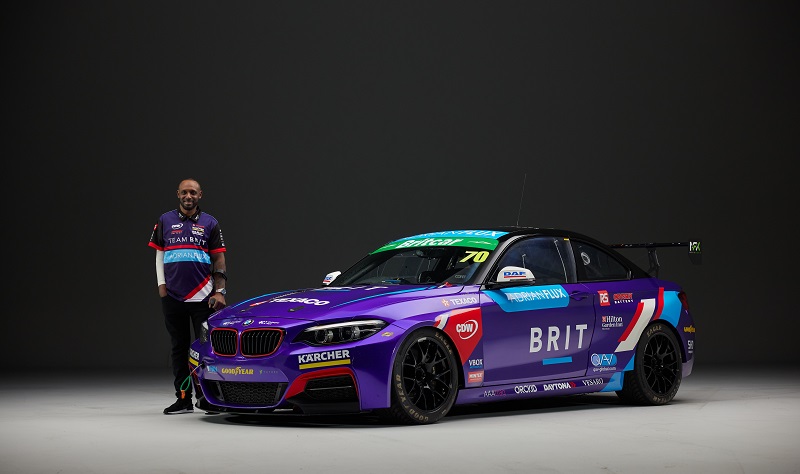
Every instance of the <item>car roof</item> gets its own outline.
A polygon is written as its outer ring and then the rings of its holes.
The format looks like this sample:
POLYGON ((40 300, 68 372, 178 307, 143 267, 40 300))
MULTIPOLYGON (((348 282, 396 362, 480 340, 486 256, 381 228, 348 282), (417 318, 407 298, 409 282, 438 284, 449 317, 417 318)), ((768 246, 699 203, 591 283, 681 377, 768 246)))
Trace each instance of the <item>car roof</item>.
POLYGON ((508 226, 497 226, 486 229, 505 232, 508 233, 498 238, 498 240, 505 240, 520 235, 530 235, 534 234, 539 235, 554 235, 572 237, 578 238, 600 243, 599 241, 586 235, 565 229, 532 227, 508 226))

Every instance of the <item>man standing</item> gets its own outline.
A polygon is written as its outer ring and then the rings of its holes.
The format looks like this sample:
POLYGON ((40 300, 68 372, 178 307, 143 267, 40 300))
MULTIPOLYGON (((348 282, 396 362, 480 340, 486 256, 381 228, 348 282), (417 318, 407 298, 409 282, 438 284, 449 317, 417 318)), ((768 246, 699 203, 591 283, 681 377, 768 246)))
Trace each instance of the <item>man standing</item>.
POLYGON ((191 384, 188 352, 192 340, 190 328, 194 329, 195 338, 199 337, 203 324, 213 312, 225 306, 226 284, 225 245, 218 221, 208 213, 202 212, 198 204, 203 195, 200 184, 195 179, 185 179, 179 183, 177 193, 179 208, 162 214, 154 228, 148 245, 156 250, 156 271, 158 288, 166 326, 171 338, 171 358, 177 401, 165 409, 163 414, 193 413, 191 384))

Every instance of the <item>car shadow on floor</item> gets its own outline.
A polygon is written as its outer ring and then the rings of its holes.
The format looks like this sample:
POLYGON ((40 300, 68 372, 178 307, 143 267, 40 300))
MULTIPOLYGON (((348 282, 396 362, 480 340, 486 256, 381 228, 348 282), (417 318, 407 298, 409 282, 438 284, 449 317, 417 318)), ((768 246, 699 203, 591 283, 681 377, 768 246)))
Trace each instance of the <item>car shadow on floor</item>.
MULTIPOLYGON (((612 408, 629 407, 613 394, 594 394, 575 395, 535 399, 505 401, 457 406, 453 408, 449 414, 440 420, 438 424, 454 422, 467 419, 499 417, 523 414, 553 413, 588 409, 593 410, 612 408)), ((404 425, 388 422, 376 415, 368 413, 362 414, 312 415, 298 414, 287 411, 261 415, 207 414, 202 418, 202 422, 218 424, 230 424, 246 426, 289 427, 333 427, 374 428, 408 426, 417 425, 404 425)), ((678 403, 677 400, 670 403, 678 403)))

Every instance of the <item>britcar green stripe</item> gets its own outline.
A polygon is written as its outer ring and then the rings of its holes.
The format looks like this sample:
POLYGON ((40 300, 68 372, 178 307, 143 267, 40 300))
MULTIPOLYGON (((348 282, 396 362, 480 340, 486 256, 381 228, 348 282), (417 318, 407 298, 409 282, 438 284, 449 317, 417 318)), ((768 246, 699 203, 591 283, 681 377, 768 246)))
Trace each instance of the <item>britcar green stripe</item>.
POLYGON ((488 250, 494 250, 498 244, 498 240, 486 238, 462 237, 428 237, 426 238, 409 238, 391 242, 372 252, 372 254, 395 249, 447 246, 454 246, 476 248, 488 250))

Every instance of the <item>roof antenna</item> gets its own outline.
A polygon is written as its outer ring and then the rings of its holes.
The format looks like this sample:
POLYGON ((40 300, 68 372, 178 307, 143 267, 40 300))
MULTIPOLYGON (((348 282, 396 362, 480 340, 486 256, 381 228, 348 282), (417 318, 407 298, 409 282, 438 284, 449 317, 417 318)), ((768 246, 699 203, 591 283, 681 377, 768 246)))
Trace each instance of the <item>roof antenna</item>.
POLYGON ((519 207, 517 220, 516 225, 516 227, 519 227, 519 220, 521 212, 522 204, 524 195, 524 191, 527 174, 526 172, 524 175, 520 202, 519 207))

